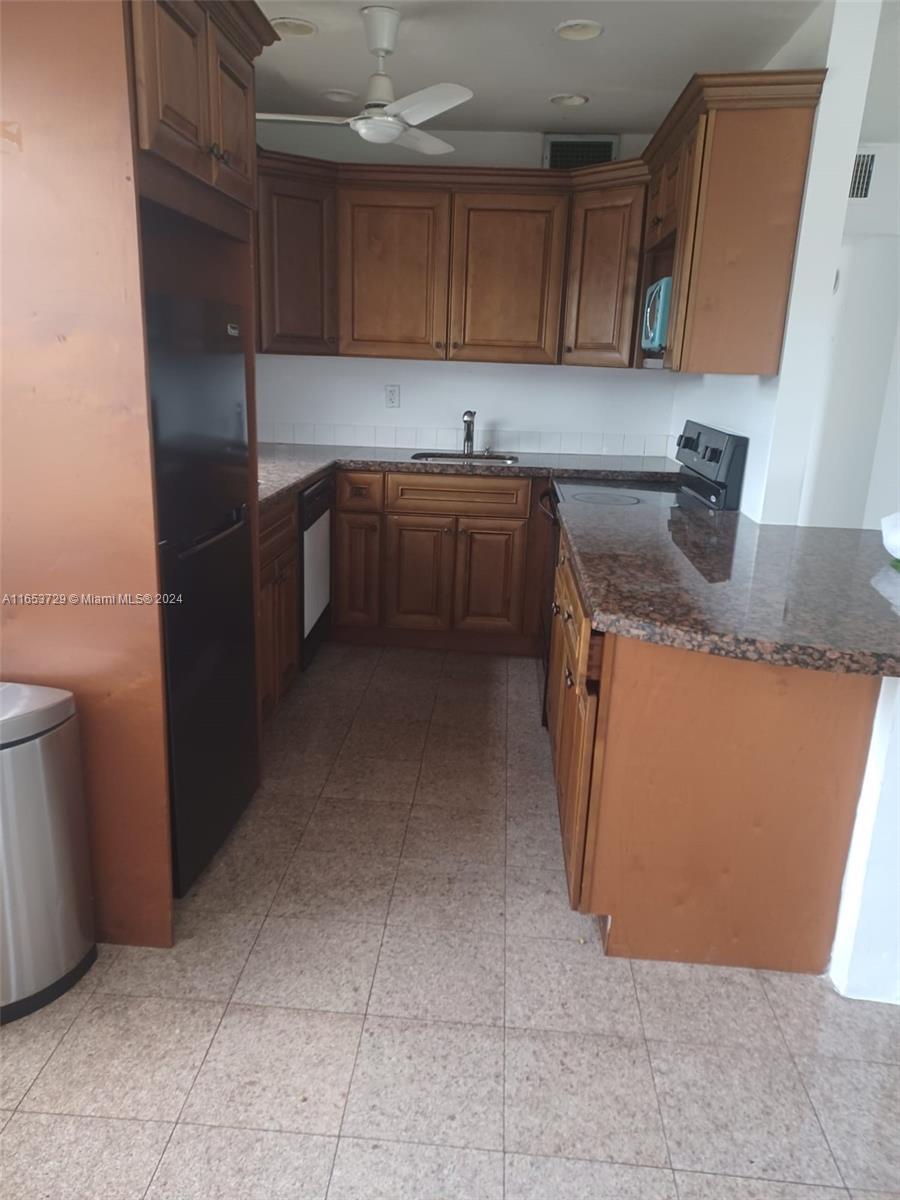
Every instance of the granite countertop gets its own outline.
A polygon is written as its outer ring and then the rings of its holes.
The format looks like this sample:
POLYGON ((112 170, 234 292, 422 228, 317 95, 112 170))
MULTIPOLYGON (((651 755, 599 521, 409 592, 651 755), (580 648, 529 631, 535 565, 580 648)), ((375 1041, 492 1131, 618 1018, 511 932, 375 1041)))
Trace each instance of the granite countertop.
POLYGON ((578 486, 562 485, 560 511, 561 525, 569 542, 576 578, 595 630, 729 657, 823 670, 890 676, 900 676, 900 576, 891 566, 879 533, 872 531, 761 525, 738 513, 716 513, 694 500, 667 490, 605 489, 607 502, 598 504, 576 499, 578 486), (892 594, 893 604, 874 586, 876 582, 892 594), (624 502, 627 494, 641 503, 624 502))
POLYGON ((550 474, 560 478, 587 478, 611 480, 637 480, 653 483, 673 482, 679 472, 679 463, 664 457, 521 453, 516 464, 508 465, 496 462, 450 463, 431 463, 410 460, 414 449, 299 445, 275 443, 261 443, 258 448, 259 500, 264 504, 289 491, 302 489, 317 476, 332 468, 369 471, 397 471, 436 474, 463 474, 523 477, 550 474))

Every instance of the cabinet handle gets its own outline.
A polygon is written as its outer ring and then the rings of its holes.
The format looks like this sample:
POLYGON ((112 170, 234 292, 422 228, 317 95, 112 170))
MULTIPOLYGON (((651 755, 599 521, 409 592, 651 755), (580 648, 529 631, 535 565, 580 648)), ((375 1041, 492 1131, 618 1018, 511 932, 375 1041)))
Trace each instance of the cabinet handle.
POLYGON ((565 687, 570 688, 574 686, 574 678, 571 670, 566 666, 564 675, 565 681, 565 687))
POLYGON ((567 624, 573 620, 573 614, 571 610, 566 610, 563 615, 563 619, 567 624))
POLYGON ((558 616, 561 611, 560 607, 558 603, 554 601, 551 606, 551 612, 553 616, 558 616))
POLYGON ((573 346, 569 345, 565 345, 565 352, 568 353, 572 353, 573 351, 573 346))
POLYGON ((455 341, 452 344, 452 348, 457 351, 460 347, 460 343, 455 341))
POLYGON ((217 142, 213 142, 209 147, 209 152, 216 160, 221 160, 223 156, 223 152, 217 142))
POLYGON ((441 341, 434 341, 434 348, 438 350, 444 350, 444 343, 441 341))
POLYGON ((450 527, 444 527, 442 531, 444 535, 450 535, 452 532, 452 528, 450 527))
POLYGON ((659 226, 662 222, 662 216, 657 215, 652 218, 651 222, 650 222, 652 226, 659 226))

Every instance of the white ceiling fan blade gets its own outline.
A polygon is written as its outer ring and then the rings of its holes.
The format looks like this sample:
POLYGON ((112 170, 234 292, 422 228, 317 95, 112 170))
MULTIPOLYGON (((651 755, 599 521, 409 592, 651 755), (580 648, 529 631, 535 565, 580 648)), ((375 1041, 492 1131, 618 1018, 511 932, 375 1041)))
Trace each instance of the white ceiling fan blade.
POLYGON ((330 125, 348 125, 351 117, 288 114, 284 113, 256 113, 256 121, 330 125))
POLYGON ((400 116, 406 124, 415 126, 472 98, 474 93, 470 89, 458 84, 442 83, 414 92, 387 105, 384 111, 387 115, 400 116))
POLYGON ((454 148, 451 144, 428 133, 414 128, 408 128, 394 142, 394 144, 429 155, 439 155, 453 152, 454 148))

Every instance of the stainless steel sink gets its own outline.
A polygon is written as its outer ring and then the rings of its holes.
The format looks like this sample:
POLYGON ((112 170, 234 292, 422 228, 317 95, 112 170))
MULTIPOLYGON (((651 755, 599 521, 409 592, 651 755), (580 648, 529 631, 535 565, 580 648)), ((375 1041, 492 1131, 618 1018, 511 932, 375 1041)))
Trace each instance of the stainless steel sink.
POLYGON ((482 451, 469 455, 455 452, 429 451, 423 451, 411 454, 411 459, 416 461, 458 463, 462 464, 487 462, 508 465, 512 465, 518 462, 518 456, 498 452, 482 451))

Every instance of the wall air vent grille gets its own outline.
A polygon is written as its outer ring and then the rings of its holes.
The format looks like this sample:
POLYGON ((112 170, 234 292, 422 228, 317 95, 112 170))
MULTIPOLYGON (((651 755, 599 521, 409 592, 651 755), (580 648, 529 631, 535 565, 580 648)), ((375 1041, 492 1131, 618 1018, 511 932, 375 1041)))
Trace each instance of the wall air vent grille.
POLYGON ((619 137, 610 135, 569 135, 547 134, 544 138, 543 167, 555 169, 571 169, 609 162, 618 159, 619 137))
POLYGON ((849 194, 850 198, 862 199, 868 197, 874 167, 875 155, 871 153, 858 153, 855 159, 849 194))

